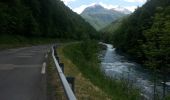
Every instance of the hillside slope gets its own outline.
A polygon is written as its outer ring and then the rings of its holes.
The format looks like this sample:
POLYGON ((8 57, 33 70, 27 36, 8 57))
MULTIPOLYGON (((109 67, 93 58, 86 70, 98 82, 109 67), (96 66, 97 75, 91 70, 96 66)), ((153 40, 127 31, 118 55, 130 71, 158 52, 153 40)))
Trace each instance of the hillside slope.
POLYGON ((121 26, 123 19, 124 18, 119 18, 121 19, 117 19, 117 20, 112 22, 112 23, 100 30, 100 32, 108 34, 106 33, 112 33, 121 26))
POLYGON ((113 43, 116 48, 128 54, 132 57, 136 59, 135 60, 149 68, 151 68, 154 73, 159 72, 159 74, 161 73, 162 80, 164 83, 169 80, 167 75, 170 75, 170 68, 169 64, 170 60, 170 13, 170 1, 168 0, 149 0, 143 7, 139 8, 130 16, 125 20, 124 20, 122 25, 114 32, 113 37, 113 43))
POLYGON ((0 25, 0 35, 8 34, 13 35, 17 35, 28 36, 33 37, 31 36, 46 37, 69 38, 75 39, 79 39, 85 37, 90 37, 88 36, 94 37, 96 33, 95 29, 77 14, 64 5, 64 3, 59 0, 1 0, 0 3, 0 20, 1 18, 0 25))

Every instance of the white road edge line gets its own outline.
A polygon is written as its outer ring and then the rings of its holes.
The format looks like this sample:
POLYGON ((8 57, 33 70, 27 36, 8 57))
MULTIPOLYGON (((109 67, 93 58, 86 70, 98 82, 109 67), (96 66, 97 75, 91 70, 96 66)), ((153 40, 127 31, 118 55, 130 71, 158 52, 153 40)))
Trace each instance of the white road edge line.
POLYGON ((48 54, 47 55, 46 53, 45 58, 48 58, 48 54))
POLYGON ((46 65, 47 65, 45 61, 42 66, 41 74, 45 74, 46 72, 46 65))

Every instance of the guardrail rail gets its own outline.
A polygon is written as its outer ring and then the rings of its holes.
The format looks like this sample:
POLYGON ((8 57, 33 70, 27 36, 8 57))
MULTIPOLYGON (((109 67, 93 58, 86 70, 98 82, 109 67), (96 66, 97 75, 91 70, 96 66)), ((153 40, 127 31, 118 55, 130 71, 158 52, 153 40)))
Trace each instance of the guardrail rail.
POLYGON ((55 56, 56 52, 57 51, 53 49, 56 49, 53 45, 52 50, 52 56, 57 69, 60 79, 64 88, 64 90, 68 100, 77 100, 68 82, 63 72, 60 67, 59 63, 56 58, 55 56))

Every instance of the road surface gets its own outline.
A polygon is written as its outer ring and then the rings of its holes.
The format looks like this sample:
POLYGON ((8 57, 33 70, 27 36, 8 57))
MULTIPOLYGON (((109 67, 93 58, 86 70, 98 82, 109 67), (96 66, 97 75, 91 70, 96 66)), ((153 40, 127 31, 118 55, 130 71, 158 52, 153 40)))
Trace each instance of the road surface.
POLYGON ((41 74, 41 72, 43 63, 45 60, 45 55, 50 48, 50 46, 34 46, 32 47, 28 47, 16 49, 10 49, 5 51, 1 51, 0 54, 0 100, 46 100, 45 84, 46 83, 44 78, 42 77, 45 75, 41 74))

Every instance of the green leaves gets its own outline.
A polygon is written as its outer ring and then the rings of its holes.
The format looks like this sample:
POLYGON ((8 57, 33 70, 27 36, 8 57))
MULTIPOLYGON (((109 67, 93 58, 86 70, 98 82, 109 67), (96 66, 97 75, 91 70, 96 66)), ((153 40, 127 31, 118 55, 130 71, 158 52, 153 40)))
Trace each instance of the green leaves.
MULTIPOLYGON (((143 49, 148 60, 150 60, 146 62, 151 64, 147 64, 148 66, 157 68, 162 69, 161 67, 167 66, 167 65, 170 60, 169 57, 170 57, 169 53, 170 55, 170 29, 169 24, 170 26, 170 21, 169 14, 166 13, 169 8, 169 7, 164 9, 159 7, 158 9, 158 13, 155 15, 154 20, 152 27, 144 32, 145 37, 147 41, 144 45, 143 43, 143 49), (152 60, 152 64, 151 62, 152 60)), ((168 67, 167 68, 168 70, 168 67)))
POLYGON ((88 61, 92 60, 92 61, 97 58, 94 57, 97 57, 98 49, 99 51, 97 43, 95 40, 85 40, 85 41, 81 43, 81 51, 86 59, 88 61))
POLYGON ((170 34, 169 29, 170 31, 170 7, 168 7, 169 3, 167 0, 161 0, 163 1, 157 0, 152 0, 148 2, 142 7, 137 9, 133 14, 129 16, 129 18, 123 20, 122 24, 113 34, 113 43, 115 47, 121 50, 130 55, 134 58, 141 63, 145 63, 143 61, 147 60, 146 55, 147 57, 148 53, 146 53, 146 49, 147 50, 153 53, 159 52, 157 51, 153 51, 157 49, 155 48, 160 48, 160 52, 164 52, 164 54, 168 54, 164 51, 168 52, 168 48, 166 47, 170 44, 168 42, 170 37, 169 34, 170 34))

